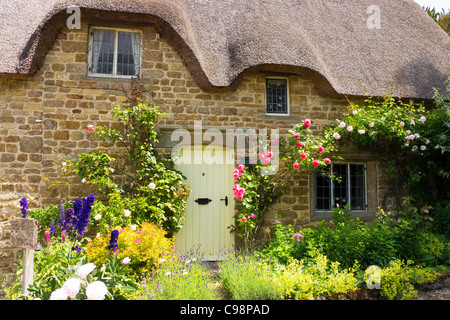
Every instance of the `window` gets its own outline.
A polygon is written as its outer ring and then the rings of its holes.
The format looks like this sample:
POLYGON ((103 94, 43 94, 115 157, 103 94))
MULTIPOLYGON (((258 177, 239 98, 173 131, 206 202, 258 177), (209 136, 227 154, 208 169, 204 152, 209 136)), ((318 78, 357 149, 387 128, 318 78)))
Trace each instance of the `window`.
POLYGON ((341 182, 319 175, 316 176, 316 210, 321 211, 329 211, 337 205, 342 206, 350 205, 351 210, 366 210, 366 166, 363 164, 332 164, 331 169, 334 175, 341 177, 341 182))
POLYGON ((99 76, 105 75, 112 76, 124 76, 129 77, 137 75, 141 64, 141 33, 124 30, 106 29, 98 29, 96 28, 91 30, 91 38, 90 57, 89 74, 99 76))
POLYGON ((266 78, 266 110, 267 114, 276 115, 288 115, 288 80, 280 78, 266 78))

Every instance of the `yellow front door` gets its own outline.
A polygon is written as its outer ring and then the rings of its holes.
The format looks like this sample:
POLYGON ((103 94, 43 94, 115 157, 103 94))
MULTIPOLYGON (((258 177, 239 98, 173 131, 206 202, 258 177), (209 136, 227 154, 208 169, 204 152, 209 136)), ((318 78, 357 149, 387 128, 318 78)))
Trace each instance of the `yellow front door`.
POLYGON ((233 179, 232 173, 234 169, 234 154, 232 149, 219 147, 203 146, 185 146, 179 152, 179 156, 185 159, 175 167, 184 174, 191 189, 191 194, 187 201, 186 218, 182 230, 176 235, 175 244, 175 249, 179 254, 189 255, 198 253, 208 260, 219 260, 221 251, 233 249, 234 241, 234 236, 228 227, 233 224, 234 206, 234 200, 232 191, 233 179))

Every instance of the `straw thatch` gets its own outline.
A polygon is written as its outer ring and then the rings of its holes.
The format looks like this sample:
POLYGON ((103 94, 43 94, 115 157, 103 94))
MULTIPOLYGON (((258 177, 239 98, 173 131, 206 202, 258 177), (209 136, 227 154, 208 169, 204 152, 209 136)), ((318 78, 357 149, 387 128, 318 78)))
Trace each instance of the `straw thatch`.
POLYGON ((264 70, 281 71, 298 74, 314 79, 324 94, 364 95, 363 84, 370 88, 371 95, 384 95, 392 85, 402 97, 427 99, 431 98, 433 86, 441 89, 450 69, 450 38, 413 0, 206 0, 3 0, 0 9, 0 74, 31 74, 39 68, 59 29, 63 27, 68 16, 65 9, 71 5, 79 5, 82 9, 82 19, 108 19, 117 23, 121 21, 147 22, 156 23, 171 42, 176 46, 199 84, 206 89, 232 88, 243 73, 264 70), (368 28, 367 22, 373 13, 367 11, 370 6, 377 6, 380 10, 380 29, 368 28))

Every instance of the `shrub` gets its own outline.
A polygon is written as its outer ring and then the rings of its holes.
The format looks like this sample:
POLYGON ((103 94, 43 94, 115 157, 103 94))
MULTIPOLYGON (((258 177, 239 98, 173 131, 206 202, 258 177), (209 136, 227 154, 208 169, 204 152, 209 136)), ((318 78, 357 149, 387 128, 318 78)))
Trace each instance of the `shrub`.
POLYGON ((417 296, 417 291, 414 287, 414 284, 420 284, 434 281, 436 278, 436 273, 428 271, 419 266, 414 266, 412 261, 405 262, 401 260, 397 260, 390 263, 388 267, 381 269, 381 278, 380 282, 381 288, 380 294, 385 297, 391 300, 404 300, 413 298, 417 296))
POLYGON ((275 281, 278 287, 283 288, 284 298, 293 299, 311 299, 318 296, 330 297, 334 294, 343 293, 357 289, 357 280, 354 274, 354 268, 342 270, 337 262, 331 262, 323 255, 320 254, 313 258, 306 260, 293 260, 285 267, 279 269, 278 274, 275 281))
POLYGON ((254 255, 229 255, 219 262, 219 277, 225 289, 228 293, 231 299, 238 300, 272 300, 281 299, 283 295, 281 288, 276 283, 275 276, 269 265, 261 261, 254 255))
MULTIPOLYGON (((152 271, 156 267, 158 259, 170 253, 173 249, 173 240, 166 237, 166 231, 156 226, 153 223, 143 222, 139 228, 131 227, 127 227, 118 229, 119 234, 117 242, 118 249, 116 252, 119 260, 123 259, 127 257, 131 259, 130 266, 136 274, 140 274, 152 271)), ((98 264, 106 261, 107 257, 111 255, 111 250, 108 249, 110 242, 109 236, 99 234, 94 240, 87 245, 86 253, 90 260, 98 264)))

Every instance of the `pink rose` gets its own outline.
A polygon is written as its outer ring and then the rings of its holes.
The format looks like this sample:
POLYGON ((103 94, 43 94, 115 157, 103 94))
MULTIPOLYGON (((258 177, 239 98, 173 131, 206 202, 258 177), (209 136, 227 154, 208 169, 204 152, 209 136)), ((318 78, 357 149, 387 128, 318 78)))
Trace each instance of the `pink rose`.
POLYGON ((296 163, 293 164, 293 168, 295 169, 299 169, 300 168, 300 164, 296 162, 296 163))
POLYGON ((295 139, 299 139, 300 138, 300 134, 298 133, 294 133, 294 137, 295 139))
POLYGON ((264 165, 268 165, 270 163, 270 159, 269 158, 265 158, 263 161, 264 165))
POLYGON ((273 153, 269 151, 266 153, 266 155, 269 159, 270 158, 273 156, 273 153))
POLYGON ((331 163, 331 161, 328 157, 327 159, 326 157, 325 162, 327 165, 331 163))
POLYGON ((313 162, 313 166, 317 167, 318 165, 319 167, 320 163, 318 160, 314 160, 313 162))
POLYGON ((94 125, 87 125, 87 128, 89 132, 94 132, 95 128, 94 125))
POLYGON ((254 219, 256 216, 252 213, 248 216, 252 219, 254 219))
POLYGON ((311 121, 308 119, 307 118, 304 122, 304 124, 305 128, 309 128, 311 124, 311 121))
POLYGON ((318 148, 318 152, 323 152, 324 150, 323 146, 321 146, 318 148))
POLYGON ((304 146, 303 145, 303 144, 300 140, 298 143, 297 141, 297 146, 300 147, 304 146))
POLYGON ((244 215, 241 220, 244 222, 246 222, 247 219, 244 215))
POLYGON ((301 153, 300 157, 303 159, 306 159, 307 156, 306 153, 302 152, 304 153, 301 153))

